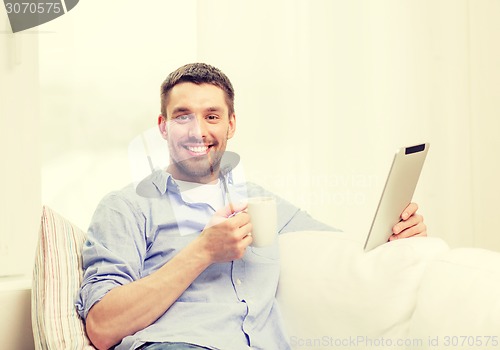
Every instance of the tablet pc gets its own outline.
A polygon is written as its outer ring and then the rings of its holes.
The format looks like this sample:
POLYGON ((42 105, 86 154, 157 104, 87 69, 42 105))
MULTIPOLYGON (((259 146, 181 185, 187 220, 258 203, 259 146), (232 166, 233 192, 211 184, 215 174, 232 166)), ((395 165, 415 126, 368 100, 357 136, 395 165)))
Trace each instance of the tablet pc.
POLYGON ((400 216, 405 208, 410 204, 429 148, 429 143, 425 143, 409 147, 404 147, 400 149, 395 153, 391 167, 369 232, 365 243, 364 250, 368 251, 378 246, 387 242, 392 233, 392 228, 396 223, 400 221, 400 216))

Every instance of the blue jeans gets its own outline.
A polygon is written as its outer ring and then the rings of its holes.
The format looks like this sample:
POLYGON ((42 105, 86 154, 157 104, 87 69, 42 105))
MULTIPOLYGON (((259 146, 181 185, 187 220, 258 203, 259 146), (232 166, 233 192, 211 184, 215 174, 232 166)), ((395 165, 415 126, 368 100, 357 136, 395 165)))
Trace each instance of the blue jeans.
POLYGON ((145 344, 141 347, 138 349, 145 350, 178 350, 201 349, 208 349, 208 348, 192 344, 179 342, 164 342, 160 343, 147 343, 145 344))

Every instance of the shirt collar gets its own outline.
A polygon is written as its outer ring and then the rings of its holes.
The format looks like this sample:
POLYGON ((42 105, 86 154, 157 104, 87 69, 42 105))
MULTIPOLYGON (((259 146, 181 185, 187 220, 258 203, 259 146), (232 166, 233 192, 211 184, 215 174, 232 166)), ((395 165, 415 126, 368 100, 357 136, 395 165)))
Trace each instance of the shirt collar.
MULTIPOLYGON (((165 170, 157 170, 150 176, 152 177, 151 181, 162 195, 166 194, 168 190, 172 190, 178 193, 179 189, 178 186, 175 182, 175 180, 171 174, 165 170)), ((231 171, 224 175, 224 176, 228 184, 233 184, 233 175, 231 171)))

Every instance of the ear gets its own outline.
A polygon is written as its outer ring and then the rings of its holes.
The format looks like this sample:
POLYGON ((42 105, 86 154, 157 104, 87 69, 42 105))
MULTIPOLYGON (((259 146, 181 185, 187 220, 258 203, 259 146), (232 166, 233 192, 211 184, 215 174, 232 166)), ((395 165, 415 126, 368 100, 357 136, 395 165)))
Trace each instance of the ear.
POLYGON ((235 113, 232 113, 230 117, 229 118, 229 126, 228 131, 227 138, 230 139, 234 136, 236 129, 236 118, 235 113))
POLYGON ((162 115, 160 114, 158 117, 158 127, 161 134, 164 139, 167 139, 168 135, 167 123, 166 118, 162 115))

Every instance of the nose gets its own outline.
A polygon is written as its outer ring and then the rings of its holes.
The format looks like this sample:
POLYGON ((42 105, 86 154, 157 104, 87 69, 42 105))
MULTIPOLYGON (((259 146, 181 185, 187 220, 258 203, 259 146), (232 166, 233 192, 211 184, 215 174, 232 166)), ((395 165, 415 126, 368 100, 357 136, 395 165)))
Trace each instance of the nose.
POLYGON ((190 138, 203 139, 207 136, 208 132, 207 126, 205 121, 204 118, 200 117, 201 116, 196 116, 189 124, 188 135, 190 138))

